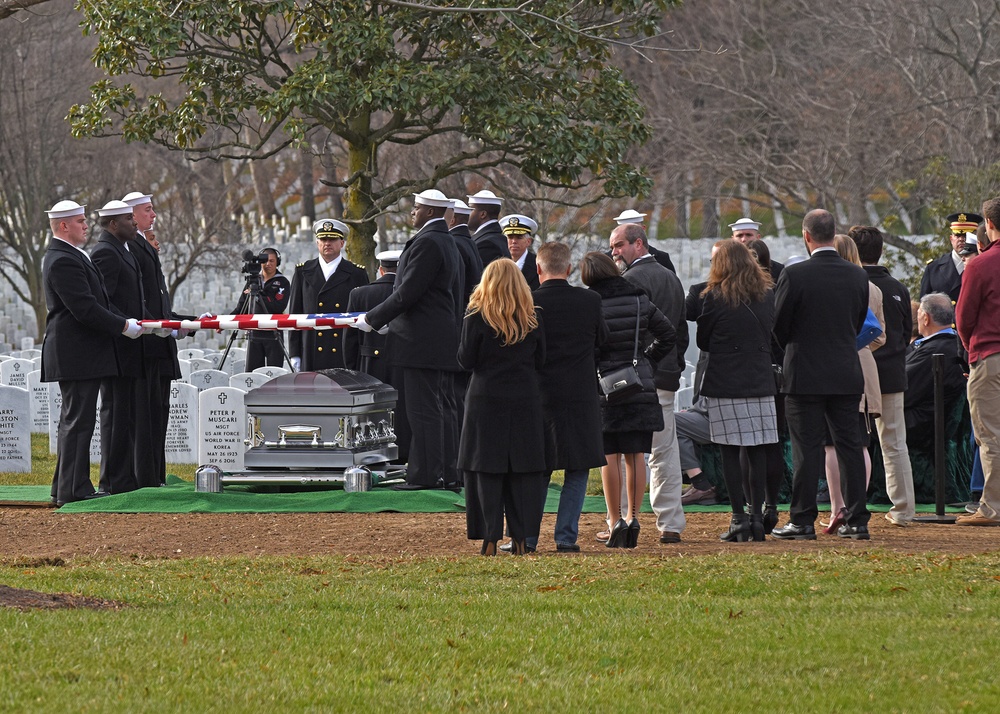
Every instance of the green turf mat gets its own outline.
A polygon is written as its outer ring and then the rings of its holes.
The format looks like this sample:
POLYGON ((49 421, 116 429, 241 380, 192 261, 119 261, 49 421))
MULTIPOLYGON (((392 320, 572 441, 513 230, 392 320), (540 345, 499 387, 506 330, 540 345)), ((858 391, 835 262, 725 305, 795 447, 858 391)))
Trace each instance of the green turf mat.
POLYGON ((48 502, 50 499, 51 489, 51 485, 26 485, 4 486, 0 485, 0 502, 48 502))

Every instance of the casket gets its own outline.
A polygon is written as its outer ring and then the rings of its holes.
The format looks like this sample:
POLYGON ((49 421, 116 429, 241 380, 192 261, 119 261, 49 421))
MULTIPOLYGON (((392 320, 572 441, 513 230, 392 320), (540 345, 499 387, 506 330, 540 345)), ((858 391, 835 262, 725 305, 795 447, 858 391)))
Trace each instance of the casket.
POLYGON ((398 393, 394 388, 364 373, 345 369, 331 369, 318 372, 299 372, 279 376, 245 394, 247 421, 245 468, 275 470, 333 469, 342 470, 358 465, 369 465, 389 462, 397 457, 393 417, 398 393))

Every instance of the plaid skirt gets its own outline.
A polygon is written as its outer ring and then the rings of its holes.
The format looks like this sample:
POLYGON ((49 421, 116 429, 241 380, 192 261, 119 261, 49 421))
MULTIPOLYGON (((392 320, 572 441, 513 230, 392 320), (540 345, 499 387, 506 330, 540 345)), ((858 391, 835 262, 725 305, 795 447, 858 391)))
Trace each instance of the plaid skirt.
POLYGON ((708 412, 710 436, 713 443, 740 446, 753 446, 778 442, 778 435, 774 396, 737 398, 706 397, 708 412))

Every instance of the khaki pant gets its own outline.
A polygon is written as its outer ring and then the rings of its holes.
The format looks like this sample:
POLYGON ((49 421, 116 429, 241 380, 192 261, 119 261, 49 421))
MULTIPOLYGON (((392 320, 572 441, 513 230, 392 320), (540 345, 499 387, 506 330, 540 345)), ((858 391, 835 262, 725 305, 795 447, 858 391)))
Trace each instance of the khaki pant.
POLYGON ((911 466, 906 441, 906 431, 904 413, 904 392, 882 394, 882 413, 876 421, 876 425, 884 461, 887 494, 892 504, 888 515, 895 520, 911 521, 915 514, 915 496, 911 466))
POLYGON ((663 413, 664 429, 653 433, 651 456, 649 461, 651 472, 650 497, 651 506, 656 516, 657 528, 662 532, 670 532, 681 533, 687 525, 681 503, 682 477, 674 414, 675 392, 657 389, 657 395, 663 413))
POLYGON ((968 386, 968 395, 973 426, 980 451, 985 480, 978 513, 983 517, 996 520, 1000 518, 1000 449, 1000 354, 993 354, 979 361, 972 366, 968 386))

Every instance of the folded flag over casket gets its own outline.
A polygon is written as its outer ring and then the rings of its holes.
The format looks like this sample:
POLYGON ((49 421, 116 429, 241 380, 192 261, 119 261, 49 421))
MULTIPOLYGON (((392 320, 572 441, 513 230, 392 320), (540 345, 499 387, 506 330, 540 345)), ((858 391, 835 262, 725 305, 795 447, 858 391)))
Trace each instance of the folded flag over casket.
POLYGON ((148 329, 193 330, 209 329, 214 330, 246 330, 250 329, 273 330, 320 330, 353 325, 363 313, 278 314, 220 315, 188 320, 141 320, 139 324, 148 329))

